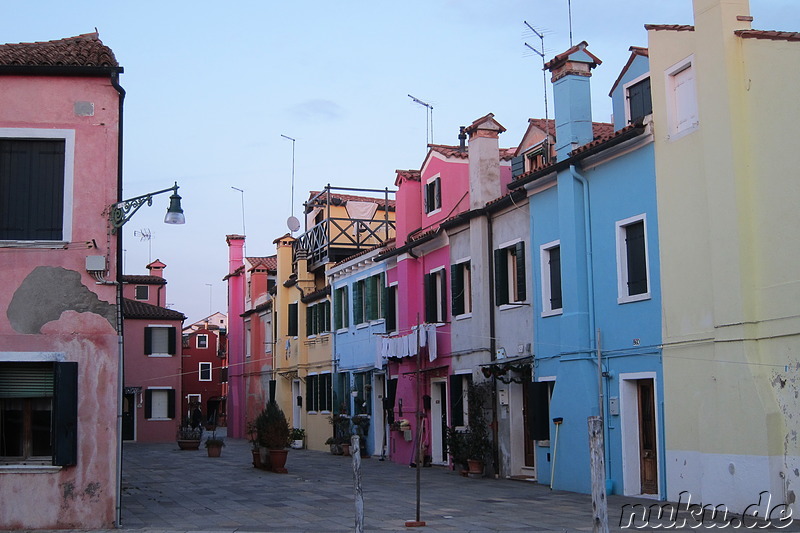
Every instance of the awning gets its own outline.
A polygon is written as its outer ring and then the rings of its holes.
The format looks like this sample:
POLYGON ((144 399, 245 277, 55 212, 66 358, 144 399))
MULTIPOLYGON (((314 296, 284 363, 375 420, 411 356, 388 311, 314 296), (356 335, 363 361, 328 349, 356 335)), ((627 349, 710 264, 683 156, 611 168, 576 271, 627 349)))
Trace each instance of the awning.
POLYGON ((530 368, 534 357, 531 355, 500 359, 479 365, 483 374, 487 378, 494 377, 506 384, 513 382, 518 383, 525 381, 530 381, 530 368))

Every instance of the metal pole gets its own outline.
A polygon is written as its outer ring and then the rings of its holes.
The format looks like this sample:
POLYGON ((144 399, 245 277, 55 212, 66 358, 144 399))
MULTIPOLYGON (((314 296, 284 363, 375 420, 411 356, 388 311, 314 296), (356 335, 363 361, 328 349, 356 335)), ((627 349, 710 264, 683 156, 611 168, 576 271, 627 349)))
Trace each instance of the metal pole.
POLYGON ((417 314, 416 340, 417 358, 416 380, 417 398, 417 421, 415 450, 416 458, 416 517, 415 521, 405 521, 405 527, 421 527, 427 524, 420 520, 421 484, 422 448, 422 408, 421 381, 421 360, 419 336, 420 330, 419 314, 417 314))
POLYGON ((355 494, 355 533, 363 533, 364 529, 364 507, 362 486, 361 481, 360 439, 359 435, 355 434, 351 436, 351 445, 353 461, 354 490, 355 494))
POLYGON ((605 483, 603 423, 601 417, 588 417, 588 423, 590 447, 590 460, 592 493, 593 533, 608 533, 609 529, 608 524, 607 499, 605 483))

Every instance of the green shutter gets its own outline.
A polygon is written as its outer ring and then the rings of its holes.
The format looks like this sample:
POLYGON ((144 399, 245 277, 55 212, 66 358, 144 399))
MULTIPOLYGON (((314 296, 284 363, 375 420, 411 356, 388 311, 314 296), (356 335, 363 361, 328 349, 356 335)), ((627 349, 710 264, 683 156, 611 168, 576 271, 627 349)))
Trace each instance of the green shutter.
POLYGON ((443 269, 438 272, 438 280, 440 285, 441 291, 441 316, 438 316, 438 322, 447 322, 447 303, 448 299, 447 294, 446 269, 443 269))
POLYGON ((349 291, 347 286, 342 289, 343 291, 343 300, 342 298, 343 306, 343 327, 349 327, 349 291))
POLYGON ((507 251, 504 249, 498 249, 494 251, 495 287, 495 305, 499 306, 509 303, 508 284, 508 274, 507 251))
POLYGON ((144 415, 145 419, 152 419, 152 390, 148 388, 145 392, 145 396, 144 415))
POLYGON ((381 303, 380 310, 380 318, 387 318, 387 308, 388 288, 386 285, 385 273, 381 273, 379 276, 379 280, 380 302, 381 303))
POLYGON ((306 314, 306 336, 310 336, 314 334, 314 325, 313 321, 315 312, 315 306, 308 306, 306 314))
POLYGON ((451 271, 452 316, 460 315, 464 313, 464 283, 462 265, 460 264, 453 264, 450 269, 451 271))
POLYGON ((177 335, 177 328, 173 327, 168 327, 168 353, 171 355, 175 355, 177 352, 177 345, 176 341, 177 335))
POLYGON ((149 355, 153 353, 152 348, 152 336, 153 328, 146 327, 144 331, 144 351, 145 355, 149 355))
POLYGON ((363 280, 353 283, 353 296, 354 318, 354 322, 356 325, 364 322, 364 307, 363 303, 364 293, 363 280))
POLYGON ((307 376, 306 381, 306 411, 314 411, 312 404, 313 392, 312 378, 315 376, 307 376))
POLYGON ((424 274, 424 291, 425 313, 425 323, 436 323, 436 301, 435 280, 433 274, 424 274))
POLYGON ((366 289, 366 320, 374 320, 378 318, 377 285, 378 280, 376 276, 372 276, 365 281, 366 289))
POLYGON ((19 398, 52 397, 54 393, 54 372, 52 364, 42 363, 0 363, 0 398, 19 398))
POLYGON ((167 398, 168 402, 167 411, 167 417, 171 419, 175 419, 175 411, 176 407, 175 396, 175 390, 170 388, 167 392, 167 398))
POLYGON ((516 274, 516 301, 523 302, 526 298, 526 285, 525 250, 524 241, 520 241, 515 246, 516 274))
POLYGON ((334 319, 334 330, 337 330, 343 328, 343 312, 342 297, 343 289, 339 288, 334 291, 334 307, 333 311, 334 319))
POLYGON ((60 362, 55 364, 54 368, 53 434, 53 457, 52 464, 58 466, 68 466, 77 464, 78 402, 78 362, 60 362))
POLYGON ((289 314, 288 319, 288 336, 298 336, 298 303, 293 303, 288 305, 288 310, 289 314))

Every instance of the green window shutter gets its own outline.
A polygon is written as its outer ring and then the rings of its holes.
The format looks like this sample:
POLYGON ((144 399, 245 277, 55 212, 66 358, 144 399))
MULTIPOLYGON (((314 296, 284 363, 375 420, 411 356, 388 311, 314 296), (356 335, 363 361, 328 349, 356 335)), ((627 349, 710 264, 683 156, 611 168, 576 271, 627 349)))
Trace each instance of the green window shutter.
POLYGON ((378 280, 376 276, 372 276, 365 281, 366 288, 366 316, 367 320, 374 320, 378 318, 377 285, 378 280))
POLYGON ((326 301, 324 305, 324 331, 330 331, 331 327, 331 305, 330 301, 326 301))
POLYGON ((308 306, 306 314, 306 336, 310 336, 314 334, 314 324, 315 306, 308 306))
POLYGON ((463 265, 459 264, 455 264, 450 267, 451 273, 452 316, 460 315, 464 313, 464 294, 463 265))
POLYGON ((68 466, 77 464, 78 380, 78 362, 56 362, 54 368, 53 399, 53 457, 52 464, 56 466, 68 466))
POLYGON ((364 320, 364 307, 363 303, 364 293, 364 282, 362 280, 353 284, 353 297, 354 319, 354 324, 361 324, 364 320))
POLYGON ((307 376, 306 381, 306 411, 312 411, 314 410, 312 405, 313 391, 312 378, 315 376, 307 376))
POLYGON ((288 305, 288 336, 298 336, 298 303, 293 303, 288 305))
POLYGON ((381 307, 380 312, 380 318, 387 318, 387 309, 388 287, 386 286, 386 282, 385 273, 381 273, 379 276, 379 286, 381 307))
POLYGON ((451 410, 451 417, 450 426, 463 426, 464 422, 463 409, 464 405, 463 398, 463 379, 461 375, 449 375, 449 382, 450 402, 451 410))
POLYGON ((342 297, 343 289, 339 288, 334 291, 334 307, 333 311, 334 315, 334 330, 342 329, 343 325, 343 312, 342 297))
POLYGON ((177 345, 176 341, 177 337, 177 328, 173 327, 168 327, 168 353, 171 355, 175 355, 177 352, 177 345))
POLYGON ((146 327, 144 331, 144 354, 149 355, 153 353, 152 348, 152 336, 153 328, 146 327))
POLYGON ((447 289, 446 273, 446 269, 441 269, 438 273, 439 282, 441 291, 441 316, 437 317, 439 322, 447 322, 447 311, 448 307, 447 304, 448 300, 447 289))
POLYGON ((385 316, 386 320, 386 332, 391 332, 397 330, 396 302, 397 286, 387 287, 386 295, 387 293, 386 302, 386 312, 385 316))
POLYGON ((494 251, 495 287, 495 305, 499 306, 509 303, 508 284, 508 274, 507 251, 504 249, 498 249, 494 251))
POLYGON ((167 409, 167 417, 173 419, 175 418, 176 403, 175 400, 175 389, 171 389, 167 391, 168 406, 167 409))
POLYGON ((347 286, 342 289, 343 291, 343 300, 342 298, 343 306, 343 327, 349 327, 349 291, 347 286))
POLYGON ((516 274, 516 301, 523 302, 526 298, 526 271, 525 250, 524 241, 519 241, 515 246, 516 274))
POLYGON ((144 413, 145 419, 152 419, 152 390, 148 388, 145 392, 145 398, 144 413))
POLYGON ((425 313, 425 323, 436 323, 436 301, 435 280, 433 275, 429 274, 424 274, 424 291, 425 313))

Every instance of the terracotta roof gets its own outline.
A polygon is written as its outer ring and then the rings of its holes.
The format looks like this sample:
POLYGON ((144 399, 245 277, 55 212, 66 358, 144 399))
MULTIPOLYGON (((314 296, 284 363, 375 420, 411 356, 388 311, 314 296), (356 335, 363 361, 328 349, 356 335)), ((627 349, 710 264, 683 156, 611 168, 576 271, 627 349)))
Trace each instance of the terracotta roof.
POLYGON ((94 32, 58 40, 41 42, 5 44, 0 45, 0 66, 47 66, 102 67, 120 67, 111 49, 103 44, 98 33, 94 32))
POLYGON ((649 30, 660 31, 694 31, 694 25, 662 24, 645 24, 645 29, 649 31, 649 30))
POLYGON ((640 128, 641 124, 632 123, 615 132, 613 130, 609 133, 596 138, 592 141, 576 148, 570 153, 570 156, 574 156, 582 153, 592 148, 624 134, 629 131, 635 128, 640 128))
POLYGON ((783 41, 800 41, 800 32, 773 31, 775 30, 768 31, 760 30, 737 30, 733 33, 742 38, 759 39, 783 41))
POLYGON ((122 311, 123 319, 146 319, 175 320, 182 321, 186 319, 183 313, 169 309, 153 305, 138 301, 122 298, 122 311))
POLYGON ((367 254, 377 249, 382 248, 387 248, 387 250, 394 248, 394 246, 389 247, 387 245, 395 243, 396 238, 390 238, 382 243, 378 244, 366 249, 349 256, 339 261, 333 265, 335 267, 341 265, 350 261, 356 258, 367 254))
MULTIPOLYGON (((429 144, 428 147, 433 151, 440 153, 446 157, 452 157, 464 159, 468 159, 468 147, 463 151, 457 146, 441 145, 429 144)), ((501 160, 511 160, 516 152, 516 148, 500 148, 499 151, 501 160)))
POLYGON ((555 56, 555 57, 544 65, 544 68, 551 70, 561 65, 575 52, 582 51, 590 57, 596 65, 602 64, 602 61, 597 57, 586 49, 588 45, 587 41, 583 41, 573 46, 564 52, 555 56))
POLYGON ((167 285, 167 280, 159 276, 145 275, 122 275, 121 279, 123 283, 134 284, 162 285, 167 285))
POLYGON ((235 271, 230 273, 225 276, 224 275, 223 281, 227 281, 229 278, 237 276, 241 274, 244 270, 244 266, 243 265, 238 267, 235 271))
POLYGON ((490 121, 494 123, 497 127, 498 134, 507 131, 494 117, 493 113, 489 113, 477 119, 469 126, 465 128, 465 133, 470 134, 478 129, 479 126, 484 123, 490 121))
MULTIPOLYGON (((613 133, 613 124, 602 122, 592 122, 593 138, 595 138, 609 135, 613 133)), ((549 133, 555 137, 556 126, 555 128, 555 120, 553 119, 530 118, 528 122, 543 131, 547 131, 546 126, 549 122, 549 133)))
POLYGON ((645 47, 640 47, 632 46, 628 49, 631 53, 628 60, 614 83, 611 88, 609 92, 609 96, 612 96, 612 94, 631 65, 637 56, 649 57, 649 50, 645 47))
POLYGON ((420 181, 421 177, 421 174, 419 170, 399 170, 399 169, 395 171, 396 173, 395 186, 399 186, 402 181, 420 181))
POLYGON ((263 257, 246 257, 247 261, 251 264, 251 270, 262 266, 269 270, 277 270, 277 258, 276 254, 271 256, 263 257))

